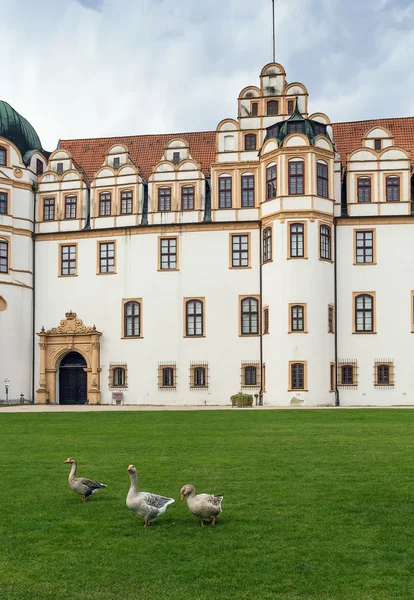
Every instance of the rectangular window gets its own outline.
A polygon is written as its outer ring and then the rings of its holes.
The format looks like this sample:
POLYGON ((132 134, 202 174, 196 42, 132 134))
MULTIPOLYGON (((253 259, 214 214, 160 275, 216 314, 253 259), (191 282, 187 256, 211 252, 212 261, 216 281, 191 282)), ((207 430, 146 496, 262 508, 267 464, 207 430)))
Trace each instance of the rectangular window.
POLYGON ((289 369, 290 370, 289 377, 289 388, 291 391, 300 390, 306 391, 306 362, 289 362, 289 369))
POLYGON ((158 188, 158 210, 161 212, 167 212, 171 210, 171 188, 169 187, 160 187, 162 188, 158 188))
POLYGON ((304 193, 304 161, 291 160, 288 164, 289 180, 289 195, 295 195, 304 193))
POLYGON ((307 333, 306 328, 306 305, 304 304, 296 305, 298 304, 290 304, 290 325, 289 332, 292 333, 300 332, 301 333, 307 333))
POLYGON ((256 135, 254 134, 247 134, 245 137, 245 150, 255 150, 256 148, 256 135))
POLYGON ((99 243, 99 273, 115 273, 115 242, 105 242, 103 243, 99 243))
POLYGON ((173 161, 171 161, 175 164, 178 164, 180 161, 180 152, 173 152, 173 161))
POLYGON ((358 203, 366 203, 371 202, 371 178, 367 177, 359 177, 357 180, 357 187, 358 203))
POLYGON ((288 122, 288 128, 287 130, 288 134, 297 133, 304 133, 305 129, 305 125, 304 121, 291 121, 293 122, 288 122))
POLYGON ((267 307, 263 309, 263 334, 269 334, 269 308, 267 307))
POLYGON ((304 224, 300 223, 291 223, 289 227, 290 233, 290 258, 304 258, 305 254, 304 233, 304 224))
POLYGON ((0 214, 7 214, 8 212, 8 197, 7 193, 1 192, 0 193, 0 214))
POLYGON ((65 219, 74 219, 76 218, 77 208, 77 197, 75 196, 66 196, 65 201, 65 219))
POLYGON ((382 149, 382 140, 380 139, 375 139, 374 142, 374 147, 376 151, 378 151, 382 149))
POLYGON ((353 386, 357 386, 357 364, 355 360, 351 360, 340 360, 338 366, 338 379, 337 386, 344 386, 348 387, 353 386))
POLYGON ((8 273, 9 271, 8 260, 8 242, 4 241, 0 239, 0 273, 8 273))
POLYGON ((121 192, 121 214, 132 214, 132 208, 133 194, 132 190, 124 190, 122 191, 121 192))
POLYGON ((54 220, 55 218, 55 198, 45 198, 43 201, 43 219, 44 221, 49 220, 54 220))
POLYGON ((324 197, 328 198, 328 167, 325 163, 317 162, 317 192, 318 196, 324 197))
POLYGON ((331 392, 335 391, 335 365, 336 364, 332 363, 330 365, 330 388, 329 388, 331 392))
POLYGON ((173 270, 177 269, 177 238, 160 238, 160 270, 173 270))
POLYGON ((61 245, 61 267, 60 274, 63 276, 76 275, 76 245, 61 245))
POLYGON ((328 333, 334 333, 335 331, 334 309, 334 307, 329 305, 328 308, 328 333))
POLYGON ((36 159, 36 172, 37 176, 43 174, 43 163, 40 159, 36 159))
POLYGON ((263 262, 271 261, 272 257, 272 229, 271 227, 267 227, 263 232, 263 262))
POLYGON ((276 198, 277 192, 276 183, 277 185, 277 172, 276 165, 273 165, 266 168, 266 199, 268 200, 276 198))
POLYGON ((110 216, 111 214, 111 193, 109 192, 104 192, 106 193, 101 193, 99 198, 99 216, 110 216))
POLYGON ((356 264, 372 264, 374 255, 374 231, 364 231, 356 230, 355 233, 355 252, 356 264))
POLYGON ((253 366, 248 366, 243 369, 245 369, 245 373, 244 378, 245 386, 256 386, 257 384, 257 367, 253 366))
POLYGON ((254 175, 243 175, 241 178, 241 190, 242 194, 241 201, 241 207, 254 207, 255 203, 254 192, 254 175))
POLYGON ((390 176, 386 178, 386 202, 398 202, 400 199, 400 178, 397 176, 390 176))
POLYGON ((267 115, 277 115, 279 111, 278 110, 278 101, 274 100, 272 100, 267 102, 267 115))
POLYGON ((232 208, 232 177, 219 177, 219 208, 232 208))
POLYGON ((194 186, 183 186, 181 189, 181 210, 194 210, 194 206, 195 190, 194 186))
POLYGON ((127 364, 122 364, 116 363, 114 364, 110 364, 109 371, 109 388, 128 388, 127 375, 127 364))
POLYGON ((116 169, 118 169, 120 165, 120 159, 119 157, 115 157, 113 160, 113 167, 116 169))
POLYGON ((63 174, 63 164, 62 162, 58 162, 57 165, 57 174, 63 174))
POLYGON ((288 114, 293 114, 294 110, 294 102, 293 100, 289 100, 288 103, 288 114))
POLYGON ((257 116, 258 114, 258 103, 256 102, 252 102, 251 105, 251 116, 257 116))
POLYGON ((1 147, 0 148, 0 166, 7 166, 7 152, 5 148, 1 147))
POLYGON ((243 267, 249 267, 249 235, 231 235, 232 249, 232 267, 238 268, 243 267))
POLYGON ((163 387, 174 387, 174 372, 173 368, 169 367, 162 369, 162 376, 163 378, 162 383, 163 387))
POLYGON ((388 360, 386 361, 376 361, 374 367, 374 387, 394 387, 394 368, 393 361, 388 360))

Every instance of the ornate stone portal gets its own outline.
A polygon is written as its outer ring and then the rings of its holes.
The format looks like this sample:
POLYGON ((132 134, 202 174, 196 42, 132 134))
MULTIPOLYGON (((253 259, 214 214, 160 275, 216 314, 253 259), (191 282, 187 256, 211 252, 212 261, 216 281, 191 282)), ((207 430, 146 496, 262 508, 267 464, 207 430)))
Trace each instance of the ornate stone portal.
POLYGON ((81 319, 77 319, 77 314, 71 311, 65 314, 66 319, 62 320, 59 326, 45 332, 44 326, 38 335, 40 339, 39 343, 40 349, 40 369, 39 388, 37 392, 37 403, 44 404, 48 402, 56 405, 56 377, 59 370, 58 366, 61 358, 69 352, 77 352, 83 356, 87 364, 85 370, 87 374, 87 398, 89 404, 98 404, 100 400, 100 343, 99 339, 102 334, 96 330, 96 326, 85 326, 81 319))

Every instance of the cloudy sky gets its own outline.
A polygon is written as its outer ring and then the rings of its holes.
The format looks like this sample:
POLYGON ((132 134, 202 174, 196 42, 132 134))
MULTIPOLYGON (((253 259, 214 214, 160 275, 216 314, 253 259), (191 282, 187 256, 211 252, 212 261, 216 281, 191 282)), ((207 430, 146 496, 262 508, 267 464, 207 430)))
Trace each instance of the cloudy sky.
MULTIPOLYGON (((45 149, 54 150, 59 138, 96 137, 149 133, 212 130, 223 117, 236 117, 238 92, 247 85, 258 84, 259 71, 272 57, 271 0, 36 0, 1 0, 0 45, 2 56, 0 95, 32 123, 39 134, 45 149)), ((414 115, 414 0, 276 0, 277 29, 276 60, 286 68, 288 81, 303 81, 310 94, 310 110, 326 112, 333 121, 342 121, 414 115)))

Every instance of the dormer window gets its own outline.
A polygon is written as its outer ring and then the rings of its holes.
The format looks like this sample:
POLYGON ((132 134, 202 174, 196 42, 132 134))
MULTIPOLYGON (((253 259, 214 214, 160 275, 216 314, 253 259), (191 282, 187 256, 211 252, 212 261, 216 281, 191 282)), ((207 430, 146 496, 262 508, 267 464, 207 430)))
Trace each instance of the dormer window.
POLYGON ((278 106, 278 101, 274 100, 273 101, 269 101, 267 104, 267 115, 276 115, 279 113, 278 106))
POLYGON ((293 100, 289 100, 287 110, 288 114, 293 114, 294 110, 294 102, 293 100))
POLYGON ((258 114, 258 104, 257 102, 253 102, 251 105, 251 116, 257 116, 258 114))
POLYGON ((118 169, 120 165, 120 159, 119 157, 115 157, 113 160, 113 167, 116 169, 118 169))
POLYGON ((36 173, 38 176, 42 174, 43 172, 43 163, 40 159, 36 159, 36 173))
POLYGON ((319 123, 313 123, 313 127, 315 136, 320 135, 326 135, 326 125, 319 123))
POLYGON ((176 164, 180 162, 180 152, 173 152, 173 163, 176 164))
POLYGON ((0 166, 6 166, 7 164, 7 151, 5 148, 1 147, 0 148, 0 166))
POLYGON ((305 123, 302 121, 296 121, 298 122, 293 121, 288 123, 288 134, 295 133, 304 133, 304 127, 305 123))
POLYGON ((376 151, 380 151, 382 148, 382 140, 380 139, 375 139, 374 142, 374 148, 376 151))
POLYGON ((61 162, 57 163, 57 174, 63 174, 63 164, 64 163, 61 162))

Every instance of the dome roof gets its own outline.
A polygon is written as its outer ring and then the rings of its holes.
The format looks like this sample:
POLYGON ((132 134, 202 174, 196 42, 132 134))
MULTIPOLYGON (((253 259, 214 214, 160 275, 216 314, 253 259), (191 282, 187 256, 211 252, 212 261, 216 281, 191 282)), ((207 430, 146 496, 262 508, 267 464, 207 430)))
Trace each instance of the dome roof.
POLYGON ((30 160, 30 156, 24 156, 31 151, 38 150, 42 151, 42 144, 36 132, 30 123, 16 111, 5 101, 0 101, 0 136, 5 138, 14 143, 21 152, 23 159, 26 165, 30 160))

